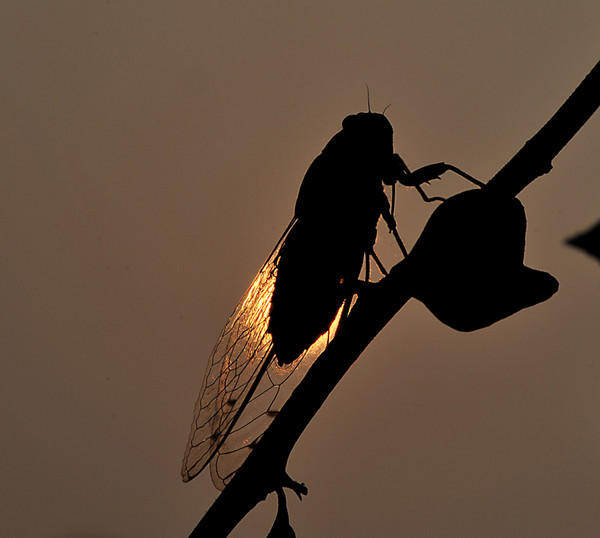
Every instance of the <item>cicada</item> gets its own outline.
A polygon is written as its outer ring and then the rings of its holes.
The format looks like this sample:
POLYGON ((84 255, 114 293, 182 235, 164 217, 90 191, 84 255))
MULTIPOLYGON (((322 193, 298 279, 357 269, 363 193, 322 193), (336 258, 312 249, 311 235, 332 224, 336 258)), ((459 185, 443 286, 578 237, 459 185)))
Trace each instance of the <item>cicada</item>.
POLYGON ((219 490, 225 487, 276 416, 291 392, 335 335, 350 310, 361 272, 369 279, 371 258, 385 275, 385 270, 374 251, 378 221, 383 218, 405 256, 406 251, 397 232, 392 208, 383 187, 398 184, 417 188, 424 198, 429 201, 420 185, 450 169, 459 170, 443 163, 426 166, 412 173, 398 154, 394 152, 392 127, 385 115, 368 111, 348 116, 343 120, 341 131, 335 134, 309 168, 302 182, 291 222, 235 309, 218 339, 210 358, 195 409, 194 417, 182 467, 183 482, 191 480, 210 463, 212 481, 219 490))

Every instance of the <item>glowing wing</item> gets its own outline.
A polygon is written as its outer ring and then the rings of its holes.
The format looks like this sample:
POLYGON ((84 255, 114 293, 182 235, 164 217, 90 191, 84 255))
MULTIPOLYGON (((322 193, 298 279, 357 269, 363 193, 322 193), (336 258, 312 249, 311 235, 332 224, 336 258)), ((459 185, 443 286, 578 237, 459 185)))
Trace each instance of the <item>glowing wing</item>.
POLYGON ((281 246, 295 221, 292 222, 238 304, 222 332, 211 355, 195 408, 193 423, 182 466, 182 477, 184 482, 191 480, 210 463, 212 480, 217 489, 223 489, 237 471, 308 369, 334 336, 341 316, 341 307, 330 328, 292 363, 282 366, 276 362, 270 335, 267 331, 271 300, 277 275, 277 260, 281 246))

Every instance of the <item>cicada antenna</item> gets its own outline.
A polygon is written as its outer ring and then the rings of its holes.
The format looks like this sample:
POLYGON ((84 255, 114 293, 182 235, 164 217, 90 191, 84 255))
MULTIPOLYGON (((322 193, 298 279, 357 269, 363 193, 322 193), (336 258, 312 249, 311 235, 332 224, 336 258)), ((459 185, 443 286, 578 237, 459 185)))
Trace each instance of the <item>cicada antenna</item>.
POLYGON ((370 96, 369 87, 367 83, 365 83, 367 93, 368 111, 370 113, 371 113, 370 98, 370 96))
POLYGON ((382 114, 385 115, 386 110, 390 107, 392 103, 389 104, 383 109, 382 114))

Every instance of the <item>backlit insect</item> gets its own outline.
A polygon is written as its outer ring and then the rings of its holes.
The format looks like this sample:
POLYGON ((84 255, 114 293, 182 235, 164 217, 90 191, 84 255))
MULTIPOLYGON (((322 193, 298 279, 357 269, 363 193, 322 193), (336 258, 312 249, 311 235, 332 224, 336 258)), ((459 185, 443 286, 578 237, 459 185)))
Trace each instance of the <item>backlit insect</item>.
POLYGON ((223 489, 255 445, 312 363, 325 348, 348 313, 364 262, 365 278, 369 279, 371 257, 385 275, 385 271, 374 251, 378 221, 382 216, 406 257, 406 252, 399 237, 384 186, 399 184, 416 187, 427 201, 420 185, 448 170, 460 171, 453 166, 442 163, 427 166, 411 173, 399 155, 393 152, 393 127, 384 115, 370 112, 346 116, 339 131, 310 166, 301 185, 292 221, 230 317, 212 352, 196 406, 191 431, 182 466, 182 477, 185 482, 191 480, 210 463, 212 480, 217 488, 223 489))

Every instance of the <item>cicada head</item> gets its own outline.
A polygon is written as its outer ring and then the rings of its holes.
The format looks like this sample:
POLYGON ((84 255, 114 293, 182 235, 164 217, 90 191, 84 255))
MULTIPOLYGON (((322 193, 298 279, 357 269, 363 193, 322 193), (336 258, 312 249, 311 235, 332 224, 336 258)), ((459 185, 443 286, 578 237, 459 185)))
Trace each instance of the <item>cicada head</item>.
POLYGON ((377 148, 388 148, 393 154, 393 129, 391 124, 387 118, 382 114, 370 112, 362 112, 345 117, 342 123, 342 127, 349 137, 366 145, 366 150, 370 146, 377 148))
POLYGON ((383 114, 368 112, 347 116, 342 123, 343 131, 357 153, 368 160, 370 167, 384 184, 392 185, 410 174, 405 163, 398 154, 394 153, 393 142, 393 129, 391 123, 383 114))

